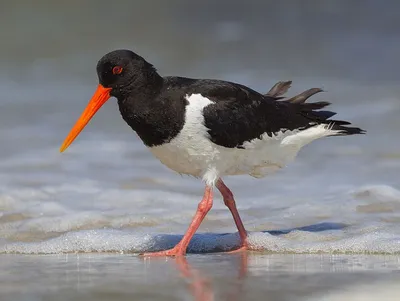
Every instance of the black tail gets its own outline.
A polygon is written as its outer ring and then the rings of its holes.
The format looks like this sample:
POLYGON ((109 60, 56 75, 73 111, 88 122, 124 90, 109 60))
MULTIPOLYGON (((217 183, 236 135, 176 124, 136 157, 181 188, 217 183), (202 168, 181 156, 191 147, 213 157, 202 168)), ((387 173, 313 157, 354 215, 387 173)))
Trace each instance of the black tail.
POLYGON ((332 120, 326 123, 329 125, 330 129, 334 130, 339 131, 339 133, 334 135, 340 135, 342 136, 347 135, 362 134, 366 134, 366 131, 360 128, 356 127, 352 127, 344 126, 349 124, 351 123, 344 121, 332 120))
POLYGON ((336 120, 331 120, 329 119, 338 113, 329 111, 318 111, 321 109, 331 104, 329 102, 323 101, 312 103, 306 103, 307 99, 314 95, 324 91, 319 88, 312 88, 290 98, 286 98, 282 96, 289 90, 293 81, 282 81, 275 84, 265 95, 279 100, 293 104, 298 105, 300 113, 301 114, 315 124, 327 124, 331 130, 341 131, 337 135, 343 135, 364 134, 367 132, 361 128, 353 127, 348 127, 351 123, 346 121, 336 120))

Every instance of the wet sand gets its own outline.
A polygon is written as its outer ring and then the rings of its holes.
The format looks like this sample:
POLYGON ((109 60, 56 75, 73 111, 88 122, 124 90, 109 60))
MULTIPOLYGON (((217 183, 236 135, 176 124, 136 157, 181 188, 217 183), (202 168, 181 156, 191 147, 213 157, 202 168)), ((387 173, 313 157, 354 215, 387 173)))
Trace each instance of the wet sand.
POLYGON ((96 254, 30 255, 0 255, 0 300, 113 300, 117 301, 130 300, 300 300, 400 300, 400 288, 397 284, 400 279, 400 256, 358 255, 314 255, 274 254, 215 254, 197 255, 189 254, 186 258, 178 259, 169 258, 145 259, 133 254, 96 254))

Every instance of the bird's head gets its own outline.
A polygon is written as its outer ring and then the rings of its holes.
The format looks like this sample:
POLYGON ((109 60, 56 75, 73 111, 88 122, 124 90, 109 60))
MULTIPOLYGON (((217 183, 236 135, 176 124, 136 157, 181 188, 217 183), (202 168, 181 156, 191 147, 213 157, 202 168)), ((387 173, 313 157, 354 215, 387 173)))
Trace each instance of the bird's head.
POLYGON ((132 94, 146 86, 150 77, 158 76, 153 66, 147 62, 140 56, 129 50, 115 50, 103 56, 99 61, 97 65, 97 72, 99 80, 99 84, 94 94, 88 104, 62 144, 59 152, 63 152, 74 140, 84 128, 95 114, 109 98, 113 96, 118 98, 122 98, 131 93, 132 94))

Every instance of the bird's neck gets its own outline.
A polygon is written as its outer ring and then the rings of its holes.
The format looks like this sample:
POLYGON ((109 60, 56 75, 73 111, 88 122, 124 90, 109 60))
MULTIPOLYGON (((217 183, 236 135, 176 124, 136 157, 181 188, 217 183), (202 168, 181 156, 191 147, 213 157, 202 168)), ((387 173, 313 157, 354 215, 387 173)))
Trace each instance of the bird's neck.
POLYGON ((185 103, 184 100, 170 98, 165 92, 164 81, 162 77, 147 82, 147 85, 139 87, 132 87, 130 93, 122 94, 118 97, 118 102, 120 113, 125 121, 138 135, 142 140, 146 146, 151 147, 163 144, 173 139, 179 133, 183 126, 184 120, 185 103))

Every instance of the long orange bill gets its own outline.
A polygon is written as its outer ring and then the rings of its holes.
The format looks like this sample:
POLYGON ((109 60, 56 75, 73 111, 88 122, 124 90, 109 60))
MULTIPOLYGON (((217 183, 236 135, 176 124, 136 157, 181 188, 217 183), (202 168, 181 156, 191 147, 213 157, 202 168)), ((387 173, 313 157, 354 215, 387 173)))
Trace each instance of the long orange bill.
POLYGON ((97 89, 89 102, 87 106, 71 130, 60 148, 60 152, 63 152, 74 140, 84 128, 88 123, 94 115, 101 107, 110 97, 111 88, 106 88, 99 84, 97 89))

